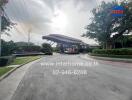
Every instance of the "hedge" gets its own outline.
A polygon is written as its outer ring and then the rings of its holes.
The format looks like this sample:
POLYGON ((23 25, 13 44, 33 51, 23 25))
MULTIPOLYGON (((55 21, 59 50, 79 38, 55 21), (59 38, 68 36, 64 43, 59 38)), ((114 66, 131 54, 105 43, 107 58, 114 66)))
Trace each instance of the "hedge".
POLYGON ((90 56, 96 56, 101 57, 105 57, 118 58, 123 58, 132 59, 132 55, 114 55, 102 54, 97 54, 89 53, 90 56))
POLYGON ((45 53, 25 53, 21 54, 13 54, 14 56, 19 57, 32 56, 34 56, 45 55, 45 53))
POLYGON ((91 52, 94 54, 101 54, 114 55, 132 55, 132 48, 123 48, 119 49, 95 49, 91 52))
POLYGON ((6 66, 7 65, 11 63, 11 61, 12 63, 15 58, 15 56, 2 56, 4 57, 0 57, 0 67, 6 66))

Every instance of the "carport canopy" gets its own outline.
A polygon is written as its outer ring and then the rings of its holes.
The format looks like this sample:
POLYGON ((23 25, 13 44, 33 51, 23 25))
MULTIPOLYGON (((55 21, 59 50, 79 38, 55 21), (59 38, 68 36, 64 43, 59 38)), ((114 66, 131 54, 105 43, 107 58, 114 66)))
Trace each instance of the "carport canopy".
POLYGON ((48 40, 58 43, 61 43, 64 44, 62 43, 66 44, 64 43, 69 44, 82 44, 83 42, 81 40, 70 37, 64 35, 56 34, 51 34, 49 35, 44 36, 41 38, 48 40))

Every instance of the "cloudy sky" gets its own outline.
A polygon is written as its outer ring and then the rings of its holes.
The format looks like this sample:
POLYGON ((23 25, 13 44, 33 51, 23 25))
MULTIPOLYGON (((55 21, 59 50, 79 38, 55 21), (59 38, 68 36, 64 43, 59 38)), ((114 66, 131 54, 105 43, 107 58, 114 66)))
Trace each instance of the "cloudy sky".
MULTIPOLYGON (((2 37, 6 40, 23 41, 28 41, 28 34, 30 31, 31 42, 33 42, 37 44, 41 44, 43 42, 42 37, 43 35, 54 34, 61 34, 69 36, 80 39, 89 44, 93 44, 97 43, 93 40, 86 38, 82 38, 81 35, 85 32, 84 27, 90 23, 91 12, 92 8, 96 7, 102 0, 9 0, 9 3, 7 4, 5 9, 8 16, 12 22, 13 22, 18 24, 10 32, 11 37, 10 37, 3 35, 2 37)), ((113 1, 111 0, 104 0, 107 1, 113 1)))

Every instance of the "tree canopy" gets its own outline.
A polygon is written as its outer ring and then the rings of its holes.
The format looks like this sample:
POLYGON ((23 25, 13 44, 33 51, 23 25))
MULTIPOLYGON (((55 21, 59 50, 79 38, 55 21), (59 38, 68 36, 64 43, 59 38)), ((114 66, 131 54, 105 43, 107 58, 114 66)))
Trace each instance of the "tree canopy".
POLYGON ((124 12, 125 12, 123 17, 113 17, 112 14, 112 8, 117 5, 119 4, 115 1, 113 2, 109 2, 107 3, 103 1, 100 6, 97 6, 99 7, 93 9, 92 11, 93 17, 90 19, 92 20, 90 24, 86 26, 86 30, 87 30, 85 34, 83 36, 89 37, 93 39, 94 39, 100 43, 100 44, 105 45, 106 48, 110 48, 110 44, 112 44, 116 39, 124 34, 129 34, 131 32, 132 28, 132 5, 131 5, 132 3, 130 2, 127 3, 123 1, 124 2, 120 2, 120 5, 124 7, 125 8, 124 12))
POLYGON ((42 50, 40 50, 44 53, 51 53, 53 51, 51 45, 47 43, 43 43, 42 46, 42 50))
POLYGON ((8 0, 0 0, 0 7, 4 6, 7 2, 8 4, 8 0))
POLYGON ((9 30, 9 28, 11 24, 10 20, 5 16, 3 6, 5 6, 6 3, 8 3, 8 0, 0 0, 0 9, 2 10, 3 14, 1 14, 2 16, 1 21, 2 19, 1 28, 2 32, 4 32, 6 30, 10 31, 9 30))

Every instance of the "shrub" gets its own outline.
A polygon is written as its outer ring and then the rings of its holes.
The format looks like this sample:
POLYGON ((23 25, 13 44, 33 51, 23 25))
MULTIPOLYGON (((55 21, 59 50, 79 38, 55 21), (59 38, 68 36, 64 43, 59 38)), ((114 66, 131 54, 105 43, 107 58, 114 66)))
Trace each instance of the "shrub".
POLYGON ((9 59, 4 58, 0 58, 0 67, 3 66, 5 66, 7 64, 8 60, 9 59))
POLYGON ((128 48, 123 48, 119 49, 96 49, 92 51, 92 53, 97 54, 102 54, 115 55, 132 55, 132 49, 128 48))
POLYGON ((16 47, 15 43, 12 41, 7 42, 3 40, 2 40, 1 44, 2 42, 2 49, 1 53, 2 51, 2 56, 9 56, 10 55, 15 51, 16 47))
POLYGON ((17 46, 17 50, 16 48, 15 53, 20 53, 33 52, 41 52, 41 47, 39 46, 33 45, 35 46, 17 46))
POLYGON ((53 52, 46 52, 45 55, 53 55, 53 52))
POLYGON ((13 54, 14 56, 19 57, 32 56, 45 55, 44 53, 26 53, 24 54, 13 54))
POLYGON ((41 51, 47 55, 52 55, 53 51, 53 50, 50 44, 44 43, 43 42, 41 51))
POLYGON ((5 57, 0 57, 0 67, 5 66, 11 63, 11 61, 12 63, 15 58, 15 56, 3 56, 5 57))
POLYGON ((102 54, 95 54, 91 53, 88 55, 101 57, 106 57, 119 58, 123 58, 132 59, 132 55, 114 55, 102 54))
POLYGON ((93 48, 89 48, 88 50, 87 48, 87 52, 90 52, 90 54, 93 50, 93 48))
POLYGON ((60 51, 59 47, 53 47, 52 50, 53 48, 53 52, 59 52, 60 51))

